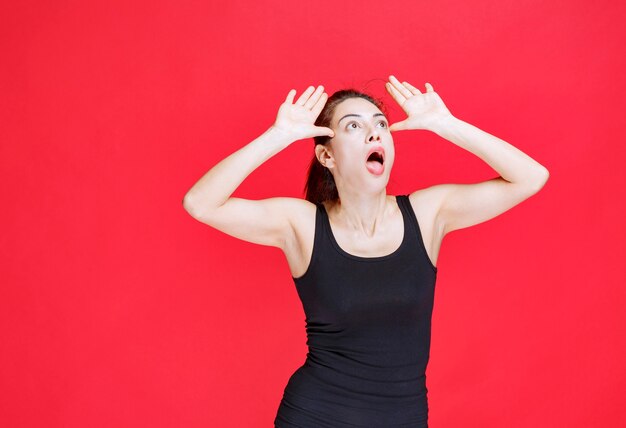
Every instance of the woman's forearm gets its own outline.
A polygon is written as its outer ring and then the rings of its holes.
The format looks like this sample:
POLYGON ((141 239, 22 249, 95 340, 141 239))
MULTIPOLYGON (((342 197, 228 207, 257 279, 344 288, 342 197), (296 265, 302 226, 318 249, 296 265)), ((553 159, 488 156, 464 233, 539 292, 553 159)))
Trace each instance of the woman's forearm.
POLYGON ((197 181, 185 195, 183 201, 184 208, 194 217, 205 216, 226 202, 237 188, 249 174, 270 158, 294 142, 289 137, 272 125, 268 130, 245 146, 225 158, 214 166, 197 181))
POLYGON ((478 156, 500 174, 501 177, 510 182, 525 185, 531 187, 542 186, 548 178, 549 174, 545 167, 509 143, 455 117, 451 116, 439 122, 431 131, 478 156))

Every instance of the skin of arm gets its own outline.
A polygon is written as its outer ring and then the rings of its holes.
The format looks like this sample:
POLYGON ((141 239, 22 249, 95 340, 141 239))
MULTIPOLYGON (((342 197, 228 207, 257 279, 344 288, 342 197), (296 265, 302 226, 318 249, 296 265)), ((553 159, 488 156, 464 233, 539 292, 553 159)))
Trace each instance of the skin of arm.
POLYGON ((500 174, 500 177, 478 183, 468 184, 455 184, 434 186, 440 193, 440 213, 442 220, 444 233, 477 224, 497 216, 538 192, 545 184, 549 177, 549 172, 545 167, 509 143, 457 118, 450 117, 437 123, 431 130, 447 140, 479 157, 500 174))
POLYGON ((536 161, 515 147, 505 141, 451 115, 434 124, 430 130, 445 139, 470 152, 479 157, 500 174, 500 176, 508 182, 538 190, 545 184, 549 175, 548 170, 536 161))
POLYGON ((183 200, 184 208, 194 217, 208 218, 214 211, 225 203, 239 186, 252 172, 269 159, 290 145, 292 141, 288 139, 284 133, 272 126, 268 130, 245 146, 238 150, 219 162, 198 180, 187 193, 183 200))
POLYGON ((466 184, 444 184, 432 186, 422 191, 424 198, 437 207, 436 226, 442 236, 451 231, 463 228, 486 221, 506 211, 539 191, 545 184, 550 176, 547 168, 507 142, 453 116, 430 84, 426 83, 427 90, 424 94, 407 82, 400 83, 395 77, 391 76, 386 88, 408 115, 407 119, 390 126, 391 131, 415 129, 429 130, 479 157, 501 175, 499 177, 478 183, 466 184))
POLYGON ((194 218, 232 236, 257 244, 275 246, 283 249, 293 232, 289 213, 302 208, 302 200, 295 198, 278 197, 259 200, 252 200, 230 197, 248 175, 262 164, 295 141, 319 135, 332 135, 333 131, 329 128, 315 126, 314 122, 321 111, 328 97, 321 85, 316 88, 311 86, 294 102, 295 90, 290 91, 285 101, 280 107, 275 123, 260 136, 218 163, 201 177, 189 190, 183 198, 183 207, 194 218))

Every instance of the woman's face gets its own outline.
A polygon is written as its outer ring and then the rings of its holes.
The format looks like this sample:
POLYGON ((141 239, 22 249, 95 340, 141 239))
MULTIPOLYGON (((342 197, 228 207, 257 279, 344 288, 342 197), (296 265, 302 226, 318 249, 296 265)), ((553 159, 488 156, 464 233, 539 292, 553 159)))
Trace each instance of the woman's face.
POLYGON ((389 124, 386 117, 375 105, 363 98, 349 98, 337 105, 329 127, 336 133, 329 143, 332 155, 325 163, 332 173, 338 186, 344 186, 348 184, 359 191, 368 190, 375 192, 385 188, 387 184, 395 156, 393 139, 388 128, 389 124), (371 156, 372 151, 377 151, 379 155, 371 156))

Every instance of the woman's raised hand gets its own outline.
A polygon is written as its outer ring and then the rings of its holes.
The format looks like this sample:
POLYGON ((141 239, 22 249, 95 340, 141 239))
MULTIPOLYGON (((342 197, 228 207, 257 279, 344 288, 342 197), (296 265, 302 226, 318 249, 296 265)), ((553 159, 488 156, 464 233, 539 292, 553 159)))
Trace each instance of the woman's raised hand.
POLYGON ((426 92, 422 93, 416 88, 407 82, 401 82, 393 76, 390 76, 389 81, 385 84, 386 88, 390 94, 406 113, 408 117, 404 120, 393 124, 389 127, 390 131, 421 129, 432 130, 439 121, 453 116, 443 102, 430 83, 426 83, 426 92))
POLYGON ((285 100, 280 107, 273 127, 279 130, 294 141, 317 136, 334 136, 333 130, 326 127, 315 126, 314 123, 324 106, 329 96, 324 92, 324 88, 320 84, 317 88, 310 86, 306 89, 294 103, 294 99, 296 94, 296 90, 290 90, 285 100))

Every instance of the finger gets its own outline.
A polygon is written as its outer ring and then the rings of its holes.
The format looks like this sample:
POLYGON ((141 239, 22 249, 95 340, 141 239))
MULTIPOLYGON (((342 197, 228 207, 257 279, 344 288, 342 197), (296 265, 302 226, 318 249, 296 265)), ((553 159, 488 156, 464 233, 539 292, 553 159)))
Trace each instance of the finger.
POLYGON ((397 103, 401 105, 406 101, 406 98, 391 84, 390 83, 386 83, 386 88, 388 91, 392 96, 397 103))
POLYGON ((407 126, 406 121, 400 121, 390 125, 389 130, 393 132, 407 129, 407 126))
POLYGON ((315 89, 313 86, 309 86, 301 95, 297 100, 295 104, 303 106, 315 89))
POLYGON ((433 87, 430 83, 426 83, 425 85, 427 88, 427 92, 434 92, 434 88, 433 87))
POLYGON ((317 88, 306 102, 304 106, 307 108, 311 109, 317 102, 324 91, 324 89, 322 85, 321 85, 317 87, 317 88))
POLYGON ((290 104, 293 104, 294 96, 295 98, 296 91, 295 89, 291 89, 288 94, 285 101, 286 102, 290 104))
POLYGON ((404 87, 405 87, 414 95, 418 95, 422 93, 416 88, 407 82, 403 82, 404 87))
POLYGON ((316 131, 320 132, 319 133, 318 135, 323 136, 333 137, 334 136, 334 132, 331 128, 325 127, 315 127, 316 131))
POLYGON ((390 79, 389 79, 392 84, 405 98, 409 98, 413 95, 405 86, 398 81, 398 79, 393 76, 390 76, 390 79))
POLYGON ((312 112, 315 116, 317 118, 321 112, 328 98, 328 94, 326 93, 322 93, 322 94, 315 104, 312 108, 311 110, 312 112))

